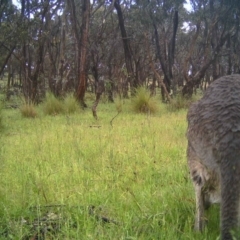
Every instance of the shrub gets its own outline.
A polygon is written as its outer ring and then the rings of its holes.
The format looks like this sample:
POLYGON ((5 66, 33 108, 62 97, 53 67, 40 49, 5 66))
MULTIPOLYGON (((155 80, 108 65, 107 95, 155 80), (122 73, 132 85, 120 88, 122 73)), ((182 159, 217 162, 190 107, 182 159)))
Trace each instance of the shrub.
POLYGON ((64 112, 68 114, 71 114, 76 112, 80 109, 79 105, 76 100, 73 94, 68 94, 64 99, 64 112))
POLYGON ((149 90, 148 90, 144 87, 140 87, 136 89, 135 94, 135 95, 132 100, 132 107, 135 112, 146 113, 156 113, 158 110, 158 105, 157 101, 153 98, 152 98, 149 90))
POLYGON ((54 115, 59 114, 64 112, 64 105, 62 101, 54 96, 53 94, 48 92, 42 106, 43 106, 43 112, 47 115, 54 115))
POLYGON ((25 102, 21 105, 23 106, 20 106, 20 111, 22 116, 28 118, 35 118, 37 116, 37 112, 35 107, 33 103, 24 101, 25 102))

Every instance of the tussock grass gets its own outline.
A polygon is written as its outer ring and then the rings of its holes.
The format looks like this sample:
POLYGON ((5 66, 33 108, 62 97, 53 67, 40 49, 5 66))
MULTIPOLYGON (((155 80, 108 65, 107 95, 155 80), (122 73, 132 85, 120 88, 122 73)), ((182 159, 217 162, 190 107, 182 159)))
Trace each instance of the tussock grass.
POLYGON ((132 100, 132 108, 134 112, 145 113, 149 113, 153 114, 157 112, 158 110, 158 105, 159 105, 156 100, 150 95, 150 91, 148 90, 144 87, 140 87, 136 89, 135 95, 132 100))
POLYGON ((183 97, 181 93, 177 94, 172 100, 170 104, 169 102, 169 106, 168 109, 171 111, 178 111, 182 109, 186 109, 187 110, 193 102, 197 101, 199 98, 200 100, 201 94, 199 94, 195 95, 195 94, 190 98, 183 97))
POLYGON ((23 103, 20 107, 19 109, 21 113, 22 116, 26 118, 33 118, 37 117, 37 112, 36 108, 34 104, 30 102, 23 101, 23 103))
POLYGON ((42 109, 45 115, 49 115, 68 114, 72 114, 78 112, 80 109, 79 105, 76 100, 73 94, 70 94, 70 93, 63 98, 64 99, 59 99, 55 97, 52 93, 48 93, 47 92, 46 97, 42 105, 42 109))
POLYGON ((46 237, 48 239, 144 239, 216 239, 219 232, 219 217, 217 208, 210 209, 208 226, 202 234, 193 232, 195 205, 193 188, 188 173, 185 154, 186 144, 185 134, 186 128, 186 111, 172 112, 166 112, 152 116, 122 111, 114 121, 113 125, 109 124, 116 111, 114 104, 99 104, 99 118, 97 122, 92 118, 91 109, 86 110, 85 114, 58 115, 53 118, 49 116, 32 120, 22 118, 16 114, 16 110, 4 110, 4 121, 8 120, 8 127, 4 134, 1 146, 0 191, 0 239, 30 239, 43 230, 40 226, 38 231, 32 227, 34 223, 39 222, 51 213, 55 217, 46 237))
POLYGON ((64 98, 63 102, 64 106, 64 112, 68 114, 72 114, 75 113, 80 110, 79 104, 77 103, 76 99, 73 94, 69 94, 64 98))
POLYGON ((43 100, 42 108, 45 115, 54 115, 59 114, 64 112, 64 105, 62 101, 54 96, 51 92, 47 92, 46 95, 44 102, 43 100))

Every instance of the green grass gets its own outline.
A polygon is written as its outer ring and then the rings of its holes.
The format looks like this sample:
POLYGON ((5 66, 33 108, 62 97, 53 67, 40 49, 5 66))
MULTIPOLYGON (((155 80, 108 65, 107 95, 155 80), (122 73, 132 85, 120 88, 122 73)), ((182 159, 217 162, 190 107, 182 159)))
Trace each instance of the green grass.
POLYGON ((169 112, 163 105, 159 105, 159 112, 153 116, 131 113, 129 101, 123 101, 121 108, 121 113, 110 123, 117 112, 115 104, 99 104, 98 109, 99 120, 95 120, 92 115, 91 108, 72 115, 41 116, 33 119, 23 118, 18 110, 3 110, 3 119, 5 128, 2 134, 0 152, 1 165, 0 172, 0 239, 30 239, 37 235, 41 235, 44 229, 49 229, 46 233, 46 239, 98 239, 102 240, 113 239, 135 240, 158 239, 210 239, 216 239, 219 234, 219 225, 218 206, 208 211, 209 222, 205 231, 201 234, 193 231, 195 206, 193 186, 189 178, 186 160, 186 141, 185 137, 186 125, 186 110, 175 112, 169 112), (51 214, 55 216, 52 222, 48 216, 47 227, 43 226, 41 219, 51 214), (109 220, 111 223, 103 223, 102 219, 109 220), (94 212, 90 211, 92 205, 96 208, 94 212))

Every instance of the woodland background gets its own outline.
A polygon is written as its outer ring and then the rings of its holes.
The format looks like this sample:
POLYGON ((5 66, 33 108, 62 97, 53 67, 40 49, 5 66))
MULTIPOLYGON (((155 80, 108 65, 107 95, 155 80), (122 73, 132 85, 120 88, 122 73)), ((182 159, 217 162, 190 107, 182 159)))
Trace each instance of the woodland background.
POLYGON ((186 8, 186 1, 182 0, 92 0, 19 0, 17 4, 13 4, 11 0, 0 0, 0 75, 3 82, 1 91, 9 98, 16 92, 23 94, 25 99, 34 103, 39 103, 47 91, 51 92, 57 97, 62 96, 68 92, 74 92, 77 100, 86 107, 84 98, 86 90, 96 93, 96 103, 103 92, 108 95, 108 101, 114 101, 114 96, 129 97, 138 86, 145 86, 149 88, 152 94, 156 94, 156 88, 160 87, 163 101, 169 100, 178 93, 187 96, 191 96, 196 88, 200 87, 204 88, 212 81, 220 76, 240 72, 239 38, 240 34, 239 28, 240 4, 239 0, 189 0, 188 5, 189 12, 186 8))

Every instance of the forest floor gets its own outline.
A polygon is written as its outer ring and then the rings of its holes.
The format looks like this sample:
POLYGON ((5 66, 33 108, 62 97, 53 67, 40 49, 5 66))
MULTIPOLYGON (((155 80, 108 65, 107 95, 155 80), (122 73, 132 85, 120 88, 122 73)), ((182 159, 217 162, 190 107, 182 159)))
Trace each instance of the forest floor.
POLYGON ((203 233, 197 233, 193 231, 195 208, 194 190, 189 175, 186 157, 186 110, 171 112, 162 104, 159 111, 156 115, 135 114, 128 110, 127 100, 123 105, 122 112, 115 118, 117 112, 114 104, 102 103, 98 106, 98 120, 94 120, 90 108, 72 115, 40 116, 34 119, 22 118, 18 109, 3 109, 3 120, 4 128, 1 133, 0 156, 0 239, 61 239, 138 240, 159 239, 168 240, 216 239, 219 235, 219 210, 218 206, 211 208, 207 213, 208 224, 203 233))

